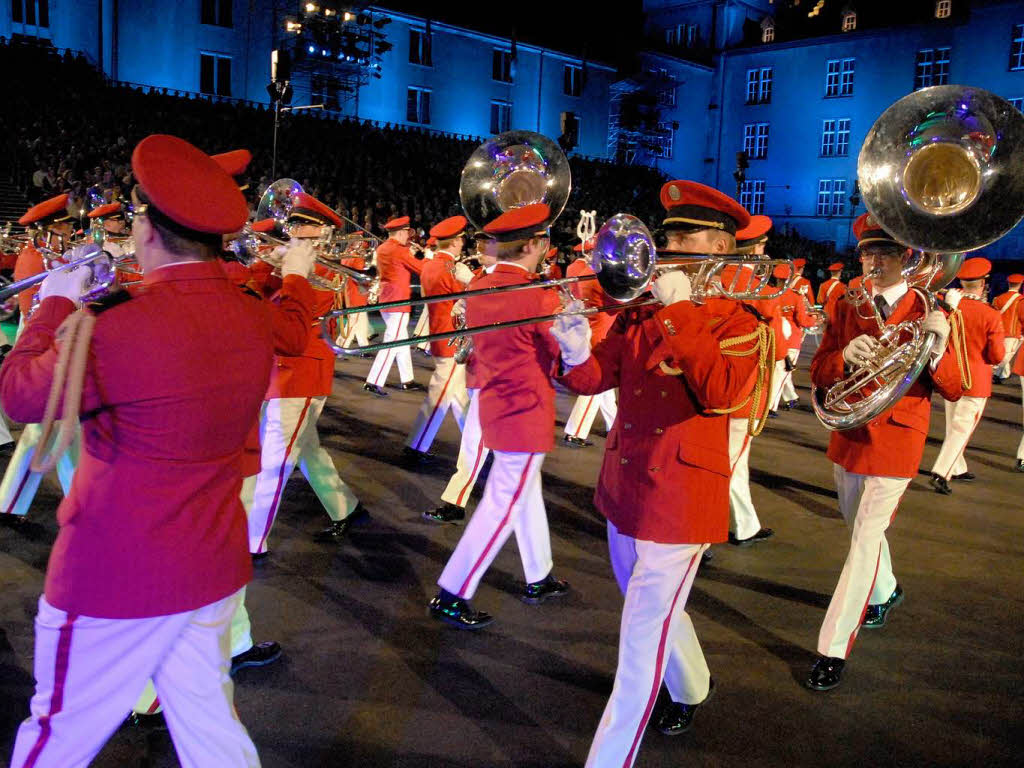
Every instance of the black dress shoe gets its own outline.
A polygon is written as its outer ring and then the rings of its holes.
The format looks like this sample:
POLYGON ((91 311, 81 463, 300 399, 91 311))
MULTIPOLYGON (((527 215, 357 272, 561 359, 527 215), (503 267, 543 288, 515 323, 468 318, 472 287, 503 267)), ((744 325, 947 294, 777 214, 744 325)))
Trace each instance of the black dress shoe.
POLYGON ((168 731, 166 721, 162 713, 158 712, 153 714, 143 714, 132 712, 125 721, 124 725, 130 728, 150 733, 161 731, 168 731))
POLYGON ((701 556, 702 564, 706 564, 713 560, 714 556, 713 551, 709 548, 705 549, 701 556))
POLYGON ((778 414, 776 410, 769 410, 768 414, 768 418, 771 419, 776 419, 778 418, 778 414))
POLYGON ((263 552, 255 553, 251 554, 252 563, 255 565, 264 562, 268 559, 270 554, 268 550, 263 552))
POLYGON ((930 479, 930 483, 936 492, 945 495, 951 495, 953 492, 946 479, 934 473, 930 479))
POLYGON ((434 461, 437 457, 434 453, 419 451, 406 445, 403 449, 400 459, 401 464, 405 466, 416 466, 434 461))
POLYGON ((799 403, 799 399, 794 399, 784 403, 783 406, 786 410, 792 410, 798 407, 799 403))
POLYGON ((479 630, 493 622, 493 617, 485 612, 474 610, 467 600, 454 596, 447 597, 440 593, 431 600, 429 607, 430 615, 435 619, 460 629, 469 630, 479 630))
POLYGON ((904 593, 901 587, 897 584, 895 589, 886 602, 876 605, 868 605, 861 626, 870 629, 884 627, 888 612, 902 602, 904 598, 904 593))
POLYGON ((668 736, 674 736, 683 734, 691 729, 696 710, 711 698, 715 690, 715 684, 712 678, 708 693, 704 700, 698 704, 687 704, 675 702, 671 702, 661 711, 655 722, 655 727, 662 733, 668 736))
POLYGON ((1016 459, 1015 471, 1024 473, 1024 460, 1020 459, 1016 459))
POLYGON ((0 457, 7 458, 13 455, 14 450, 16 445, 14 441, 10 441, 0 446, 0 457))
POLYGON ((582 448, 592 446, 592 442, 585 439, 563 434, 562 441, 566 446, 574 448, 582 448))
POLYGON ((379 397, 387 397, 390 395, 384 389, 376 385, 364 383, 363 388, 366 391, 379 397))
POLYGON ((346 517, 341 520, 334 521, 326 528, 316 533, 313 537, 314 541, 322 543, 338 543, 344 538, 350 526, 368 518, 369 514, 368 510, 359 502, 352 512, 346 517))
POLYGON ((976 475, 968 471, 963 473, 951 476, 950 480, 955 481, 966 482, 970 482, 976 480, 976 475))
POLYGON ((569 584, 565 581, 557 580, 549 573, 545 578, 537 582, 521 584, 519 588, 519 596, 522 601, 528 604, 540 604, 550 598, 565 596, 569 590, 569 584))
POLYGON ((255 644, 248 650, 232 657, 230 674, 234 676, 239 670, 249 667, 260 667, 268 665, 278 660, 282 654, 282 649, 279 643, 272 641, 255 644))
POLYGON ((415 381, 411 381, 409 382, 403 382, 396 387, 398 389, 402 391, 415 391, 426 392, 427 388, 415 381))
POLYGON ((815 663, 805 684, 809 689, 817 691, 825 691, 834 688, 841 683, 841 674, 845 665, 845 659, 821 656, 815 663))
POLYGON ((731 532, 729 533, 728 540, 731 545, 742 547, 747 547, 772 537, 774 533, 773 529, 762 527, 758 532, 747 538, 739 539, 731 532))
POLYGON ((441 506, 423 513, 423 518, 432 522, 441 523, 453 523, 465 521, 465 509, 457 505, 445 502, 441 506))

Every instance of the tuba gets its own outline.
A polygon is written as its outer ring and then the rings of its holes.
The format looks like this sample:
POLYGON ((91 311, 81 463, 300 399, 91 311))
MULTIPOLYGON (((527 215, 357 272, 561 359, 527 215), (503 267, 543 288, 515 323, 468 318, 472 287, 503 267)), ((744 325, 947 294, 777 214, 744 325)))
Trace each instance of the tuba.
MULTIPOLYGON (((934 294, 954 278, 967 252, 999 240, 1024 217, 1024 116, 1007 101, 983 89, 961 86, 937 86, 914 92, 891 105, 877 120, 866 137, 858 159, 858 179, 866 207, 884 229, 916 252, 902 272, 911 289, 923 300, 927 313, 939 306, 934 294)), ((922 331, 922 319, 886 326, 865 289, 850 292, 848 300, 863 317, 874 317, 882 331, 879 351, 870 363, 827 389, 812 388, 812 404, 819 420, 830 430, 845 430, 862 426, 893 406, 910 388, 926 366, 937 337, 922 331)))

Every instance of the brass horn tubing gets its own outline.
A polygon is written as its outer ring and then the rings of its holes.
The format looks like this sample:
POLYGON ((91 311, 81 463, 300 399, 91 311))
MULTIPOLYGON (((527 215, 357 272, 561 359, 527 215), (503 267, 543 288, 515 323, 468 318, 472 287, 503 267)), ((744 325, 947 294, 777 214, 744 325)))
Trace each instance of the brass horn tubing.
POLYGON ((337 274, 349 277, 362 286, 370 286, 377 278, 376 274, 370 274, 369 272, 360 270, 337 263, 323 257, 318 256, 315 260, 316 264, 337 274))
MULTIPOLYGON (((4 301, 13 295, 17 294, 40 283, 52 273, 68 271, 90 263, 101 257, 109 255, 101 250, 91 255, 37 274, 12 283, 0 290, 0 301, 4 301)), ((61 255, 45 249, 56 256, 61 255)))

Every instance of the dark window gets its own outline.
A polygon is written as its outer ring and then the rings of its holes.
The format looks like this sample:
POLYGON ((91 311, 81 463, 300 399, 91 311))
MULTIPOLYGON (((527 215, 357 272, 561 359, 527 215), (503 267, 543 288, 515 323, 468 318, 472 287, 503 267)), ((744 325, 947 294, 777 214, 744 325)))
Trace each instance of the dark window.
POLYGON ((231 58, 214 54, 200 53, 200 92, 207 94, 225 96, 231 96, 231 58))
POLYGON ((563 66, 563 91, 565 95, 577 97, 581 95, 582 89, 582 67, 574 65, 568 64, 563 66))
POLYGON ((213 25, 225 27, 233 27, 232 14, 232 0, 201 0, 201 23, 209 25, 213 25))
POLYGON ((1010 54, 1009 67, 1012 70, 1024 70, 1024 24, 1017 24, 1014 27, 1010 54))
POLYGON ((818 216, 843 216, 845 209, 846 179, 822 179, 819 180, 816 212, 818 216))
POLYGON ((765 180, 745 180, 741 188, 739 202, 752 215, 764 214, 765 180))
POLYGON ((947 85, 949 81, 950 47, 944 47, 938 48, 919 50, 916 54, 914 88, 915 90, 936 85, 947 85))
POLYGON ((498 134, 510 130, 511 114, 511 103, 503 101, 491 101, 490 126, 492 134, 498 134))
POLYGON ((743 149, 747 154, 750 159, 764 159, 767 155, 767 144, 769 133, 769 124, 765 122, 761 123, 746 124, 744 128, 743 149))
POLYGON ((407 94, 407 121, 415 123, 426 124, 430 124, 430 90, 416 87, 409 87, 407 94))
POLYGON ((747 85, 746 104, 765 104, 771 102, 773 71, 772 67, 764 67, 751 69, 747 71, 747 85))
POLYGON ((497 81, 511 83, 512 81, 511 56, 511 52, 499 49, 493 49, 492 56, 492 79, 497 81))
POLYGON ((12 22, 42 27, 49 27, 48 0, 12 0, 12 22))
POLYGON ((409 62, 417 65, 432 67, 432 59, 431 36, 422 30, 409 29, 409 62))
POLYGON ((829 60, 827 64, 825 96, 829 97, 846 96, 853 94, 854 69, 855 60, 851 58, 843 59, 829 60))

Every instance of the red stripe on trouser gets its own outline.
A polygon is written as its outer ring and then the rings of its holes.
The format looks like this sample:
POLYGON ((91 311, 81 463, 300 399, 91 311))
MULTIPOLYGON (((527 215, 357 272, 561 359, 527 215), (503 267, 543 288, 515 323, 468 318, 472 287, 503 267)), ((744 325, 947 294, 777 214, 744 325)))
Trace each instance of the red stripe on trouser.
POLYGON ((948 471, 943 475, 946 480, 950 478, 946 475, 951 475, 954 467, 963 456, 983 413, 984 405, 976 416, 970 432, 969 432, 965 441, 963 447, 954 459, 951 464, 948 471))
POLYGON ((306 398, 305 402, 294 431, 287 446, 285 454, 282 458, 277 485, 263 535, 258 549, 262 551, 276 515, 280 497, 286 480, 285 473, 288 457, 300 431, 312 398, 306 398))
POLYGON ((588 396, 589 400, 585 409, 579 420, 577 428, 573 436, 579 437, 583 424, 585 423, 586 417, 595 400, 594 396, 588 396))
POLYGON ((513 509, 521 494, 533 460, 537 454, 530 454, 510 503, 504 516, 459 590, 460 598, 466 590, 476 572, 486 558, 498 536, 509 520, 513 509))
POLYGON ((147 710, 145 714, 153 714, 161 707, 160 701, 158 697, 156 697, 153 702, 147 710))
POLYGON ((655 669, 655 673, 650 696, 637 730, 630 750, 623 764, 624 768, 629 768, 633 762, 633 758, 648 721, 660 687, 663 676, 661 672, 664 660, 667 637, 675 607, 683 587, 686 583, 694 564, 700 555, 700 550, 691 560, 676 591, 668 613, 664 620, 658 648, 655 669))
POLYGON ((50 706, 48 714, 39 718, 40 733, 32 749, 26 758, 23 768, 33 768, 51 733, 50 719, 62 710, 64 691, 68 671, 73 624, 77 617, 69 614, 60 629, 56 651, 54 681, 53 689, 50 699, 50 706))
POLYGON ((743 444, 740 451, 737 456, 736 461, 732 463, 730 470, 734 471, 736 466, 741 458, 749 443, 750 437, 749 433, 745 435, 743 444))
POLYGON ((484 449, 483 437, 482 434, 478 444, 476 458, 469 478, 465 485, 458 495, 456 503, 460 506, 465 506, 464 498, 467 493, 473 486, 480 464, 484 449))
POLYGON ((26 471, 16 491, 11 503, 8 508, 4 510, 4 514, 10 514, 12 513, 29 478, 31 473, 30 471, 26 471))
POLYGON ((456 369, 454 364, 446 380, 439 397, 435 404, 430 416, 424 426, 419 439, 413 447, 416 451, 421 444, 428 431, 433 419, 442 403, 450 381, 456 369))

